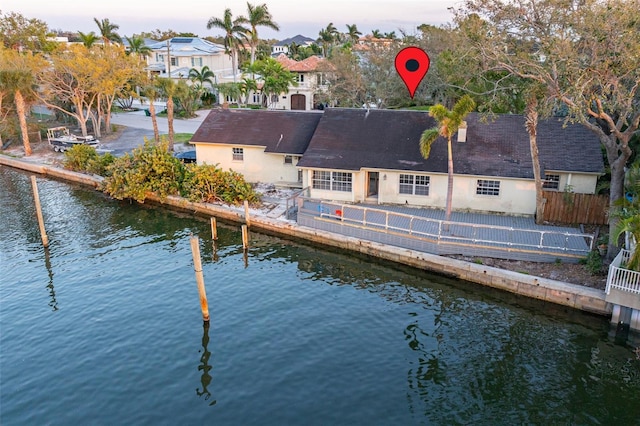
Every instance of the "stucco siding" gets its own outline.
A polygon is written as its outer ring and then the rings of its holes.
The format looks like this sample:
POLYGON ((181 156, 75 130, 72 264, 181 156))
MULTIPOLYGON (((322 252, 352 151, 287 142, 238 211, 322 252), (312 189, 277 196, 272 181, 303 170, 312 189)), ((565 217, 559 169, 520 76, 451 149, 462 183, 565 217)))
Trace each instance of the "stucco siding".
POLYGON ((242 147, 243 151, 243 161, 233 160, 233 148, 240 148, 237 146, 233 146, 201 144, 196 143, 196 155, 198 164, 217 164, 221 169, 226 170, 230 169, 242 174, 247 182, 265 182, 272 183, 285 181, 288 182, 296 182, 298 174, 295 164, 297 161, 294 157, 293 164, 284 164, 284 155, 264 153, 264 147, 258 147, 246 146, 242 147))

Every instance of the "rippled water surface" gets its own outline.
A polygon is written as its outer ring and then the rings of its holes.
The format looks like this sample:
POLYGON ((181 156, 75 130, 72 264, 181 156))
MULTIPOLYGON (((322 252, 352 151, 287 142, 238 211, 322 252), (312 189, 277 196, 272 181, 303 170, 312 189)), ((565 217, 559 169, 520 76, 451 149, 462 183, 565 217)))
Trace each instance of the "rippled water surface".
POLYGON ((86 189, 56 181, 37 178, 50 245, 48 251, 41 246, 29 176, 4 167, 0 171, 0 425, 140 424, 309 425, 495 424, 639 424, 640 419, 640 364, 629 347, 613 343, 606 319, 523 299, 479 286, 252 232, 252 247, 244 259, 238 225, 220 227, 217 247, 214 251, 208 221, 153 208, 114 201, 86 189), (189 241, 190 233, 199 235, 211 320, 209 328, 203 327, 189 241))

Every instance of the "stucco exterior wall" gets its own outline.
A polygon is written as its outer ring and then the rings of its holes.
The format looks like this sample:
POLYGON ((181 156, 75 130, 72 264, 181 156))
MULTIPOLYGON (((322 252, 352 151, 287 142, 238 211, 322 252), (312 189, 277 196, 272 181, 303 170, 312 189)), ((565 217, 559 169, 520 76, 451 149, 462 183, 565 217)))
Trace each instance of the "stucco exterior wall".
POLYGON ((589 194, 594 194, 596 190, 598 175, 593 174, 589 174, 558 172, 547 171, 546 174, 556 174, 560 176, 559 186, 558 191, 562 192, 569 189, 569 192, 589 194))
POLYGON ((298 170, 296 166, 298 159, 295 155, 292 159, 292 164, 284 164, 285 156, 281 154, 268 154, 264 152, 265 147, 243 146, 243 161, 237 161, 233 160, 233 148, 240 148, 240 146, 224 145, 201 144, 195 143, 196 151, 196 156, 198 164, 208 164, 212 165, 217 164, 221 169, 226 170, 230 169, 242 174, 247 182, 265 182, 269 183, 284 182, 298 182, 298 170))
MULTIPOLYGON (((472 176, 455 176, 452 205, 454 210, 463 210, 524 215, 531 215, 535 213, 535 186, 533 181, 512 179, 502 179, 472 176), (476 195, 477 179, 494 180, 500 181, 500 188, 499 195, 476 195)), ((378 203, 385 204, 397 204, 438 208, 446 208, 447 176, 442 174, 426 174, 430 177, 429 195, 399 194, 401 171, 380 171, 379 176, 378 203)), ((306 170, 304 186, 310 186, 310 197, 330 200, 352 202, 362 202, 367 201, 367 171, 353 172, 352 192, 319 190, 312 187, 312 170, 306 170)), ((401 172, 405 174, 415 174, 410 172, 401 172)))

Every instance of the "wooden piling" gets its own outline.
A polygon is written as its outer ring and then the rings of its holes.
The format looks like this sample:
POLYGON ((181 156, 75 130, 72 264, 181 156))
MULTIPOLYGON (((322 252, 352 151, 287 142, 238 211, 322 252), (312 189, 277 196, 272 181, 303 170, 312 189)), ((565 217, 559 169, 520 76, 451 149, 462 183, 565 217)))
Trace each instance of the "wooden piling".
POLYGON ((36 177, 35 175, 31 175, 31 181, 33 190, 36 209, 37 218, 41 235, 42 243, 45 248, 49 246, 48 236, 47 236, 45 228, 44 223, 41 205, 37 186, 36 177))
POLYGON ((242 234, 243 248, 245 251, 247 250, 249 245, 248 236, 248 230, 247 225, 242 225, 241 230, 242 228, 242 234))
POLYGON ((211 226, 212 238, 215 242, 218 238, 217 231, 217 221, 215 217, 211 217, 211 226))
POLYGON ((199 246, 199 237, 191 235, 190 241, 192 252, 193 259, 194 263, 194 267, 200 300, 201 307, 204 323, 209 322, 209 313, 204 281, 202 269, 202 265, 199 246))
POLYGON ((244 201, 245 218, 245 222, 247 227, 250 227, 250 220, 249 209, 249 205, 247 200, 244 201))

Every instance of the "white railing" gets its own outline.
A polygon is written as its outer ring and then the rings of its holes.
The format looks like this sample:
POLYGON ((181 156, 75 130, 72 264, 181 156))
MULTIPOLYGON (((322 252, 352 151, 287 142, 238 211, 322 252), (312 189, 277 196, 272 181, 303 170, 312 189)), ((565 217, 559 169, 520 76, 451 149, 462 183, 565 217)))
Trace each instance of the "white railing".
POLYGON ((640 294, 640 273, 638 272, 623 268, 622 265, 626 264, 631 256, 631 252, 626 250, 621 250, 609 266, 606 289, 605 290, 606 294, 608 295, 612 289, 619 290, 635 294, 640 294))
POLYGON ((516 248, 554 250, 576 253, 586 256, 593 245, 593 235, 550 230, 530 229, 460 222, 451 222, 379 209, 348 204, 340 204, 317 200, 308 200, 318 205, 316 214, 324 218, 330 218, 382 232, 395 232, 408 234, 412 236, 432 239, 438 242, 452 242, 482 244, 516 248))

